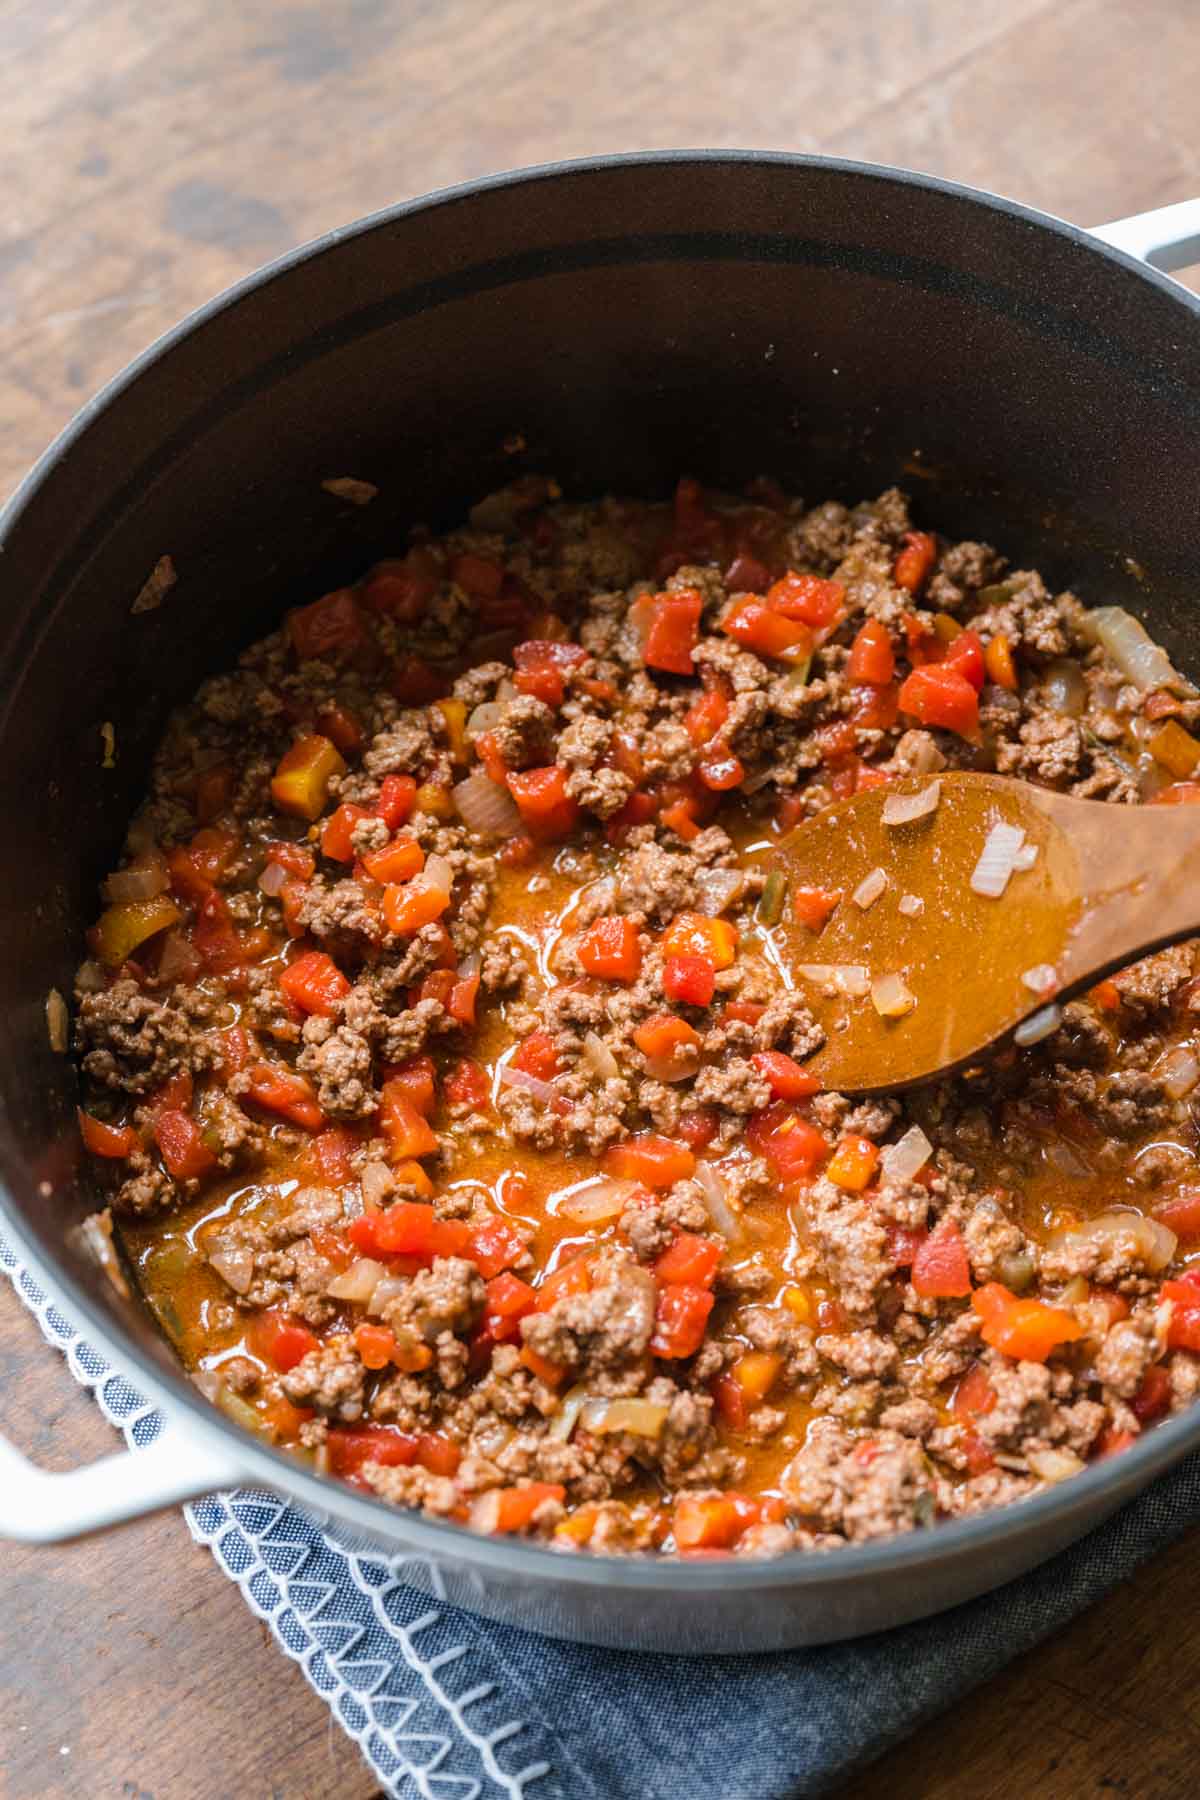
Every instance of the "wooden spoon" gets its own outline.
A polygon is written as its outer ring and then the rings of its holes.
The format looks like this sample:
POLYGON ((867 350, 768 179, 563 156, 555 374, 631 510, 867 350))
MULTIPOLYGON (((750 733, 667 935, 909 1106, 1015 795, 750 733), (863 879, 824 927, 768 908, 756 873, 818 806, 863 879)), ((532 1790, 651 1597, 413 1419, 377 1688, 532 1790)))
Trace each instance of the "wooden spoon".
POLYGON ((805 1064, 829 1089, 862 1094, 895 1090, 976 1064, 985 1054, 1011 1042, 1030 1043, 1054 1028, 1060 1003, 1145 954, 1200 932, 1200 807, 1128 807, 1067 797, 1008 777, 963 772, 909 779, 858 794, 823 811, 783 839, 770 862, 788 881, 782 915, 767 935, 775 955, 824 1026, 827 1043, 805 1064), (971 879, 993 826, 1018 826, 1037 853, 1032 866, 1012 872, 1000 898, 974 892, 971 879), (842 897, 818 930, 803 922, 806 890, 838 891, 842 897), (901 795, 922 796, 929 810, 905 824, 884 823, 901 795), (875 1001, 896 1010, 884 1017, 875 1001))

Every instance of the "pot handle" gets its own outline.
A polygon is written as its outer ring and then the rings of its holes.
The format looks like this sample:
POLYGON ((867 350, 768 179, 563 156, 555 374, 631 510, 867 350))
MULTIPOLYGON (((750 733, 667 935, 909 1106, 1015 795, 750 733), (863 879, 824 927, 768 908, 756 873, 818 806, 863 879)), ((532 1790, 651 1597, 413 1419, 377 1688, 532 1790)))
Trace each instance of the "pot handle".
POLYGON ((52 1543, 72 1539, 244 1480, 245 1474, 228 1454, 168 1424, 147 1449, 114 1454, 71 1472, 54 1473, 38 1468, 0 1435, 0 1536, 28 1543, 52 1543))
POLYGON ((1181 202, 1093 228, 1090 235, 1167 273, 1200 262, 1200 198, 1181 202))

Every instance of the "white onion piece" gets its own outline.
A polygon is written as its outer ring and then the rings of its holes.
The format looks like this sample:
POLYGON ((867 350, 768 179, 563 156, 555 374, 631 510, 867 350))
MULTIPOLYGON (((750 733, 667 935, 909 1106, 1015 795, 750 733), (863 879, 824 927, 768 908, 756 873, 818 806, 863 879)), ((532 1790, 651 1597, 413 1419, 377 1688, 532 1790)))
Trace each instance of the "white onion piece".
POLYGON ((75 978, 75 985, 80 992, 91 993, 104 991, 108 984, 108 977, 102 966, 97 961, 87 960, 79 965, 75 978))
POLYGON ((133 863, 109 875, 104 885, 104 896, 113 904, 126 904, 150 899, 165 891, 169 884, 168 874, 165 859, 156 851, 147 851, 133 863))
POLYGON ((1189 684, 1178 675, 1165 650, 1151 639, 1140 621, 1121 607, 1107 606, 1092 610, 1083 621, 1084 631, 1103 647, 1124 675, 1143 692, 1163 687, 1173 687, 1184 692, 1192 691, 1189 684))
POLYGON ((1047 1161, 1060 1173, 1072 1179, 1086 1179, 1091 1177, 1093 1170, 1081 1159, 1070 1145, 1065 1140, 1053 1140, 1044 1147, 1043 1153, 1047 1161))
POLYGON ((718 1231, 727 1239, 735 1242, 741 1235, 741 1223, 729 1203, 727 1187, 723 1177, 715 1167, 703 1160, 697 1160, 692 1178, 701 1191, 706 1207, 718 1231))
POLYGON ((921 730, 912 730, 904 734, 897 748, 897 754, 902 754, 905 772, 920 776, 938 772, 946 767, 947 759, 929 733, 921 730))
POLYGON ((694 885, 700 911, 707 916, 718 916, 725 911, 742 890, 744 883, 743 875, 739 871, 718 868, 698 870, 694 878, 694 885))
POLYGON ((180 930, 173 928, 164 935, 158 967, 158 975, 163 982, 194 979, 202 970, 202 959, 180 930))
POLYGON ((553 1085, 521 1069, 506 1065, 502 1065, 499 1070, 499 1079, 502 1085, 527 1091, 546 1105, 558 1098, 557 1091, 553 1085))
POLYGON ((561 1199, 553 1209, 557 1214, 577 1223, 589 1224, 602 1222, 620 1215, 632 1194, 638 1191, 640 1184, 632 1179, 603 1179, 571 1192, 561 1199))
POLYGON ((273 898, 278 896, 290 878, 288 871, 279 863, 271 861, 265 865, 258 878, 257 884, 261 892, 273 898))
POLYGON ((1038 846, 1027 843, 1019 849, 1013 859, 1013 866, 1014 872, 1026 872, 1034 866, 1038 859, 1039 851, 1038 846))
POLYGON ((1183 1045, 1169 1051, 1157 1063, 1155 1071, 1169 1097, 1173 1099, 1179 1099, 1190 1093, 1200 1079, 1200 1061, 1192 1047, 1183 1045))
POLYGON ((873 1005, 882 1018, 902 1018, 916 1006, 916 998, 900 972, 894 971, 875 978, 871 983, 870 994, 873 1005))
POLYGON ((1024 841, 1024 829, 999 822, 991 828, 969 882, 972 891, 985 897, 998 898, 1003 895, 1015 864, 1015 858, 1024 841))
POLYGON ((1059 659, 1050 664, 1043 678, 1042 691, 1047 703, 1054 712, 1065 717, 1078 717, 1084 712, 1087 698, 1086 682, 1078 663, 1069 659, 1059 659))
POLYGON ((376 1284, 367 1304, 367 1311, 376 1317, 382 1315, 388 1305, 402 1294, 410 1284, 410 1278, 405 1276, 385 1274, 376 1284))
POLYGON ((469 953, 462 960, 458 966, 457 974, 460 979, 467 979, 480 973, 482 960, 480 952, 476 950, 469 953))
POLYGON ((45 1014, 48 1040, 51 1050, 56 1054, 64 1054, 69 1047, 69 1015, 63 996, 57 988, 50 988, 45 1003, 45 1014))
POLYGON ((896 1142, 885 1147, 881 1153, 880 1164, 882 1174, 888 1181, 899 1182, 911 1180, 928 1161, 933 1151, 933 1146, 921 1128, 914 1124, 896 1142))
POLYGON ((656 1439, 661 1433, 669 1411, 667 1403, 634 1398, 614 1399, 597 1397, 586 1401, 582 1407, 579 1421, 585 1430, 595 1433, 625 1432, 656 1439))
POLYGON ((502 721, 506 709, 504 703, 498 700, 492 700, 477 705, 466 719, 465 726, 465 735, 469 738, 491 731, 502 721))
POLYGON ((860 998, 866 995, 871 985, 871 974, 869 968, 861 965, 816 963, 797 965, 798 974, 824 987, 832 987, 850 997, 860 998))
POLYGON ((326 1285, 325 1293, 331 1298, 351 1301, 364 1305, 371 1300, 377 1286, 387 1273, 383 1264, 370 1258, 358 1258, 326 1285))
POLYGON ((373 1160, 363 1164, 360 1177, 362 1196, 365 1208, 376 1212, 392 1194, 395 1184, 391 1169, 383 1161, 373 1160))
POLYGON ((1040 1009, 1019 1025, 1014 1033, 1014 1042, 1021 1047, 1029 1047, 1041 1041, 1057 1029, 1062 1019, 1062 1007, 1056 1003, 1040 1009))
POLYGON ((93 1258, 117 1293, 125 1299, 130 1299, 129 1287, 113 1242, 113 1225, 111 1209, 106 1208, 85 1217, 79 1228, 79 1237, 84 1248, 93 1258))
POLYGON ((552 1419, 547 1431, 547 1436, 562 1442, 568 1441, 579 1419, 580 1414, 589 1397, 586 1388, 580 1384, 567 1391, 563 1396, 558 1409, 552 1419))
POLYGON ((447 894, 452 890, 454 879, 454 872, 447 858, 438 854, 432 854, 427 858, 422 872, 423 884, 447 894))
POLYGON ((901 914, 907 917, 918 917, 923 913, 925 906, 924 900, 916 894, 904 894, 898 902, 898 909, 901 914))
POLYGON ((883 893, 888 884, 887 874, 882 867, 876 867, 869 872, 858 885, 851 896, 852 901, 864 911, 870 908, 883 893))
POLYGON ((1080 1473, 1086 1465, 1079 1456, 1069 1450, 1049 1448, 1027 1452, 1026 1458, 1030 1471, 1040 1479, 1053 1484, 1080 1473))
POLYGON ((515 1435, 515 1428, 509 1423, 492 1418, 490 1422, 480 1426, 473 1436, 472 1449, 486 1457, 493 1458, 505 1448, 515 1435))
POLYGON ((1032 967, 1024 971, 1021 978, 1024 985, 1032 992, 1039 995, 1046 994, 1054 990, 1058 984, 1057 969, 1052 965, 1044 963, 1032 967))
POLYGON ((487 836, 511 836, 521 832, 521 816, 509 792, 481 771, 477 770, 454 787, 452 795, 461 820, 468 830, 487 836))
POLYGON ((245 1295, 253 1284, 254 1264, 254 1250, 247 1244, 219 1244, 208 1255, 209 1264, 236 1294, 245 1295))
POLYGON ((1178 1242, 1176 1234, 1158 1219, 1130 1212, 1109 1211, 1076 1225, 1059 1229, 1050 1236, 1049 1244, 1052 1249, 1069 1251, 1094 1245, 1112 1249, 1115 1256, 1124 1260, 1137 1259, 1151 1274, 1166 1269, 1174 1256, 1178 1242))
POLYGON ((916 794, 889 794, 885 800, 882 812, 883 823, 887 826, 900 826, 924 817, 937 810, 940 801, 941 783, 936 781, 916 794))
POLYGON ((589 1030, 583 1038, 581 1050, 581 1061, 586 1062, 590 1069, 602 1079, 615 1079, 620 1077, 620 1068, 614 1055, 594 1031, 589 1030))

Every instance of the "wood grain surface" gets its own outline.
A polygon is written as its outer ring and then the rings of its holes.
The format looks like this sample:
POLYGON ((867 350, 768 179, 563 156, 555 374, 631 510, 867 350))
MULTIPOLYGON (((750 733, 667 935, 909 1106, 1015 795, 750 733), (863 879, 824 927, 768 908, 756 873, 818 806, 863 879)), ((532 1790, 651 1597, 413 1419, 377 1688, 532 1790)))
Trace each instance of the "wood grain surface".
MULTIPOLYGON (((1085 224, 1200 194, 1197 0, 858 0, 638 0, 634 7, 590 0, 327 0, 321 7, 250 0, 0 0, 0 495, 7 492, 84 399, 186 311, 290 245, 395 200, 494 169, 610 150, 696 145, 805 149, 897 163, 991 187, 1085 224)), ((7 1800, 224 1800, 360 1800, 375 1789, 356 1752, 174 1513, 62 1551, 0 1549, 0 1794, 7 1800)), ((1106 1795, 1175 1800, 1200 1789, 1200 1533, 1193 1533, 1035 1656, 1013 1668, 852 1784, 854 1800, 997 1800, 1015 1793, 1056 1800, 1106 1795)), ((0 1409, 5 1429, 51 1467, 99 1454, 112 1435, 9 1291, 0 1286, 0 1409)))

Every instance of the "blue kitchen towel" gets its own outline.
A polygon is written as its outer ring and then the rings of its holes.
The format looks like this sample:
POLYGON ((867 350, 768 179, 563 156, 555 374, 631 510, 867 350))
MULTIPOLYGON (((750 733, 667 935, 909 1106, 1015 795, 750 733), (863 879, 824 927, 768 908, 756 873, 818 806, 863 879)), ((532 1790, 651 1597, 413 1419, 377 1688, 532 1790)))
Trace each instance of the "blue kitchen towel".
MULTIPOLYGON (((922 1623, 840 1645, 752 1657, 699 1659, 626 1653, 560 1643, 492 1623, 430 1599, 404 1581, 405 1564, 349 1554, 333 1544, 304 1512, 266 1492, 241 1491, 211 1497, 184 1509, 194 1537, 205 1543, 358 1744, 387 1794, 431 1800, 646 1800, 803 1800, 835 1791, 853 1772, 1065 1623, 1200 1518, 1200 1455, 1158 1480, 1143 1496, 1075 1547, 1001 1590, 922 1623)), ((135 1448, 152 1442, 163 1421, 129 1381, 89 1345, 0 1240, 0 1263, 76 1374, 135 1448)))

